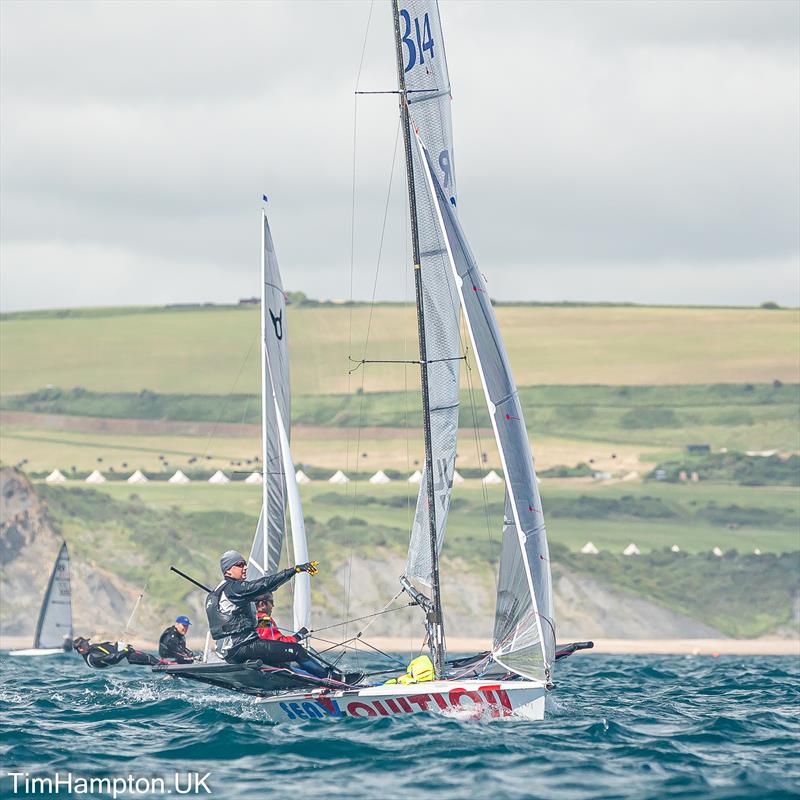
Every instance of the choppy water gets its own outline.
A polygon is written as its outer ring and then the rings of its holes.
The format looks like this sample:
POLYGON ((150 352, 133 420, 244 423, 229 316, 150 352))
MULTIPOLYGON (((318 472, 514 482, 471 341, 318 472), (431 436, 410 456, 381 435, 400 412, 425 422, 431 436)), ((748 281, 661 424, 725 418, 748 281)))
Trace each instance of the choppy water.
MULTIPOLYGON (((790 798, 800 794, 800 739, 799 704, 800 666, 794 658, 607 656, 579 654, 560 664, 550 715, 544 722, 511 721, 473 722, 423 715, 404 718, 330 720, 273 725, 253 700, 217 690, 153 678, 147 669, 124 666, 101 672, 88 670, 76 655, 27 660, 0 656, 0 796, 14 797, 9 771, 26 771, 35 776, 72 773, 75 777, 166 777, 170 788, 174 771, 208 773, 212 796, 222 798, 293 797, 356 798, 458 798, 790 798)), ((16 796, 26 797, 21 778, 16 796)))

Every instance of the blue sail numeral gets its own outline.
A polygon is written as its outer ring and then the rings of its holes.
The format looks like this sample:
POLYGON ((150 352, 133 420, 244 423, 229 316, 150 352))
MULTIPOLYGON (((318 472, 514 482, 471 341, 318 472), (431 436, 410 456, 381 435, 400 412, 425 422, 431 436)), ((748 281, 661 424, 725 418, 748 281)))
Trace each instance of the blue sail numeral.
POLYGON ((419 18, 414 18, 415 42, 411 35, 411 18, 408 10, 402 9, 400 15, 405 23, 405 29, 400 40, 407 46, 408 58, 403 71, 408 72, 416 65, 418 55, 420 65, 425 64, 425 51, 429 51, 429 59, 434 59, 434 41, 432 36, 428 12, 424 15, 421 28, 419 18))

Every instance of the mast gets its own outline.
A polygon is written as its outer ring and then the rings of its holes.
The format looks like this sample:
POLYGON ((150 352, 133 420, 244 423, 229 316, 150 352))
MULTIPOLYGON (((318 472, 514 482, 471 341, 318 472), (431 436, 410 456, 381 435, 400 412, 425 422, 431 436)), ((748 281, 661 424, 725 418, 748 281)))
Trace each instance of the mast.
POLYGON ((260 310, 261 340, 260 344, 261 362, 261 402, 262 424, 262 499, 260 521, 262 528, 262 545, 261 564, 265 575, 268 568, 268 533, 269 523, 267 518, 268 504, 268 466, 269 462, 268 445, 268 403, 272 399, 267 397, 266 384, 268 377, 268 365, 266 317, 268 300, 266 286, 266 212, 262 207, 261 212, 261 297, 260 310))
POLYGON ((429 647, 437 679, 444 676, 445 641, 441 601, 437 536, 435 496, 427 358, 419 234, 417 224, 417 211, 412 154, 412 142, 405 79, 398 0, 392 0, 399 96, 399 104, 403 133, 408 190, 418 329, 425 457, 429 529, 432 568, 431 572, 432 608, 427 613, 429 647))

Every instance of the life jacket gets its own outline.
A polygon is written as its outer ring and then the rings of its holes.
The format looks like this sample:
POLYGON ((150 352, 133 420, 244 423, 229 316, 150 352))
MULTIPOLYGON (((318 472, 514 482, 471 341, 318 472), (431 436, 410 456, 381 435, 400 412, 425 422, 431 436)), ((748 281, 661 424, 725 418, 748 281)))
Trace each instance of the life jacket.
POLYGON ((253 638, 255 634, 255 617, 252 603, 238 605, 231 602, 225 595, 224 591, 227 581, 223 580, 206 598, 205 607, 210 632, 212 637, 218 644, 216 649, 224 657, 232 648, 237 647, 253 638))
POLYGON ((282 634, 273 619, 268 614, 257 614, 257 621, 256 630, 260 639, 271 641, 278 641, 296 643, 297 639, 295 636, 282 634))

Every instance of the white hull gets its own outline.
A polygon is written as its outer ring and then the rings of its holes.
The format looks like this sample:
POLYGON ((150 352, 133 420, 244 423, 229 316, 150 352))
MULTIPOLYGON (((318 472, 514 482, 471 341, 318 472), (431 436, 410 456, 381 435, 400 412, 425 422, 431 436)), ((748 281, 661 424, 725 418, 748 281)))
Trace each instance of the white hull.
POLYGON ((448 680, 406 685, 383 685, 356 690, 336 690, 322 689, 305 692, 284 693, 259 699, 273 722, 330 718, 334 719, 400 716, 421 713, 437 713, 467 719, 491 719, 509 717, 520 717, 531 720, 543 720, 545 713, 545 696, 547 691, 543 683, 532 681, 512 681, 448 680))
POLYGON ((32 656, 46 656, 62 654, 66 652, 63 648, 30 648, 32 649, 13 650, 9 652, 9 656, 23 656, 27 657, 32 656))

